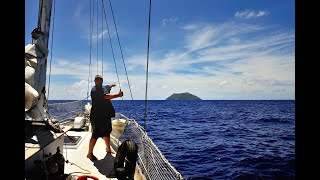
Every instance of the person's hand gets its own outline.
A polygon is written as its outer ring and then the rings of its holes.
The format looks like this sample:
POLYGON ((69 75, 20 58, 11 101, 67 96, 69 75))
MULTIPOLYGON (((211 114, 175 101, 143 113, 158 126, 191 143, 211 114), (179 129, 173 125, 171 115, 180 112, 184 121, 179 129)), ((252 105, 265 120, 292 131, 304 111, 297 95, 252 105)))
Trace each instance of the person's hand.
POLYGON ((114 83, 108 86, 112 87, 111 88, 116 86, 116 84, 114 83))
POLYGON ((120 90, 118 94, 120 98, 121 97, 123 96, 123 91, 120 90))

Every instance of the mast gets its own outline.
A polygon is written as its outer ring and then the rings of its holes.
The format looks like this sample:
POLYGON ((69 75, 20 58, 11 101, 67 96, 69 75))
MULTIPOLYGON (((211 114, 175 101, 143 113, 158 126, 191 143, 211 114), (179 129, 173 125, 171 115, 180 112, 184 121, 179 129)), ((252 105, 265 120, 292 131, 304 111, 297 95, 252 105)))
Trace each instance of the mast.
POLYGON ((26 62, 25 73, 25 85, 26 89, 25 104, 25 108, 27 119, 31 118, 32 119, 38 121, 45 121, 50 126, 49 118, 47 102, 45 92, 46 94, 46 72, 47 68, 48 46, 50 26, 52 3, 53 0, 39 0, 38 24, 36 28, 31 32, 32 40, 32 44, 25 45, 25 58, 26 62))
MULTIPOLYGON (((38 23, 38 27, 41 31, 43 34, 42 38, 46 49, 48 49, 48 45, 50 29, 51 12, 52 8, 52 0, 39 0, 39 7, 38 18, 39 16, 38 23)), ((40 63, 35 71, 34 88, 40 95, 42 90, 46 85, 46 80, 47 60, 47 54, 41 61, 43 62, 41 63, 40 63)))

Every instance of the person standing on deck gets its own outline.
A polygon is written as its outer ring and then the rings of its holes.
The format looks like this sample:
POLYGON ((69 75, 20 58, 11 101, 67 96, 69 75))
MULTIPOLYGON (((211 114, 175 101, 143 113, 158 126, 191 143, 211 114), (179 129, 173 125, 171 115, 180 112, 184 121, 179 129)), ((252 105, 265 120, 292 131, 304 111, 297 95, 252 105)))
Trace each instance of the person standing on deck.
POLYGON ((115 116, 115 111, 113 106, 111 102, 111 98, 112 99, 124 96, 120 88, 119 94, 109 94, 112 87, 117 86, 114 84, 104 86, 102 85, 103 81, 102 75, 97 74, 94 79, 95 85, 91 90, 92 108, 91 106, 90 118, 92 129, 92 135, 89 142, 89 148, 87 156, 90 160, 97 160, 93 153, 94 147, 98 138, 101 137, 104 139, 106 146, 106 153, 115 153, 110 146, 110 134, 112 130, 111 118, 115 116))

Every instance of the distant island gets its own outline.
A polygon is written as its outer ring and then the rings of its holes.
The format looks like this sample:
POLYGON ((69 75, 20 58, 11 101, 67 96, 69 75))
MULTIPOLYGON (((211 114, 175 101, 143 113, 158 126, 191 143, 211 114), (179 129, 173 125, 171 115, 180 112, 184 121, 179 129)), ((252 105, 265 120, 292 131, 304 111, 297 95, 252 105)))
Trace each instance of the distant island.
POLYGON ((170 96, 167 98, 165 99, 168 100, 201 100, 200 98, 187 92, 183 93, 175 93, 170 96))

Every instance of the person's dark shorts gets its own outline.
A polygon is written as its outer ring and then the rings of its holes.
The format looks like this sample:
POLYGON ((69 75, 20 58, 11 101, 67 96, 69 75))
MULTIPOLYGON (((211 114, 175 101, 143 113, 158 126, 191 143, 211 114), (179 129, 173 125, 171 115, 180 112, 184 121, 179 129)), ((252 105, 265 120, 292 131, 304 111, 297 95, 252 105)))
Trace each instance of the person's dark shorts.
POLYGON ((91 123, 92 129, 92 137, 98 139, 100 137, 109 136, 112 130, 111 121, 110 119, 110 122, 102 124, 91 123))

